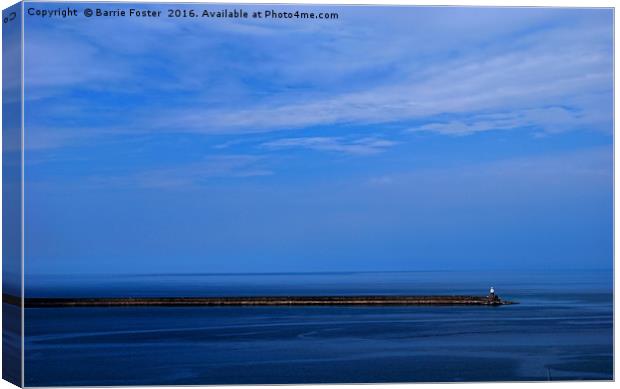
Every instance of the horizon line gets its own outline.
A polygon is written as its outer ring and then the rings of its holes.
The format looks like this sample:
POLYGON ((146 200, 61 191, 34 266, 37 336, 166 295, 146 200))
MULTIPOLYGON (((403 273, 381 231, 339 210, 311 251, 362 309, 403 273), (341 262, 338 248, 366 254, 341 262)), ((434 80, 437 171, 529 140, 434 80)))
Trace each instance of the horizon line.
POLYGON ((482 272, 505 271, 515 271, 519 272, 526 271, 549 272, 558 271, 614 271, 613 267, 611 268, 569 268, 555 269, 545 268, 541 269, 537 268, 528 269, 526 268, 476 269, 437 269, 415 270, 357 270, 317 271, 286 271, 264 272, 182 272, 176 273, 172 272, 150 273, 131 272, 117 273, 105 273, 101 272, 95 273, 42 273, 28 274, 31 276, 74 276, 78 275, 85 276, 99 276, 103 275, 122 276, 225 276, 248 275, 290 275, 294 274, 299 275, 320 275, 339 274, 382 273, 421 273, 444 272, 482 272))

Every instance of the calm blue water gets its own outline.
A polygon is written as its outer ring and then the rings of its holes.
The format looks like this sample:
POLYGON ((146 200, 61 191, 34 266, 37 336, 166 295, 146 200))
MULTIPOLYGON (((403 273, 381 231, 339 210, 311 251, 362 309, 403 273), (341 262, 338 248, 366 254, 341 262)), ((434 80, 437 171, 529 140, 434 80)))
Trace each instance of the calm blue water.
POLYGON ((146 296, 332 294, 485 294, 492 284, 502 298, 518 301, 520 305, 495 307, 304 307, 90 308, 26 309, 25 372, 26 386, 85 385, 290 383, 384 382, 558 380, 609 380, 613 378, 612 314, 612 276, 610 271, 578 272, 425 272, 252 275, 184 275, 107 277, 71 279, 71 288, 64 277, 43 277, 26 280, 27 296, 146 296))

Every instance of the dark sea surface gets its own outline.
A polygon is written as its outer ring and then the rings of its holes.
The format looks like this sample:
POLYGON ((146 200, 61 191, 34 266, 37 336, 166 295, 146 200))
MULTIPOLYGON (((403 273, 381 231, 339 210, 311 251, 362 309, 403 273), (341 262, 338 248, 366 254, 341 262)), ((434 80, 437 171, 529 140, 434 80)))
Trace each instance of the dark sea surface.
POLYGON ((518 305, 494 307, 485 306, 311 307, 147 307, 26 309, 25 374, 27 386, 297 383, 421 382, 551 380, 609 380, 613 378, 613 300, 612 271, 516 272, 471 271, 467 272, 412 272, 237 275, 192 275, 80 277, 32 277, 26 281, 26 296, 32 297, 195 296, 408 294, 460 294, 485 295, 491 285, 502 298, 517 301, 518 305))

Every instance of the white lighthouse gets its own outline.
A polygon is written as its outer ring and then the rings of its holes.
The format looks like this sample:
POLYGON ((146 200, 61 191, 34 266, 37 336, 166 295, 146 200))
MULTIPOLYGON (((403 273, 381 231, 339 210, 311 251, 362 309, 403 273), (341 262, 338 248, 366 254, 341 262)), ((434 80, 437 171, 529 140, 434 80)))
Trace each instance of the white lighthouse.
POLYGON ((493 286, 492 286, 489 291, 488 299, 491 301, 494 301, 498 299, 495 293, 495 290, 493 286))

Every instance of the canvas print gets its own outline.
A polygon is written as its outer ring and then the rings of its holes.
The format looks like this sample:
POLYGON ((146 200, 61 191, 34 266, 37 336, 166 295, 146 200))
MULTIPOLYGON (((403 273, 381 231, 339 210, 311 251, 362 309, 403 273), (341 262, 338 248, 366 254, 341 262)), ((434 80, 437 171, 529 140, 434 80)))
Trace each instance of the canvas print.
POLYGON ((360 6, 296 4, 23 2, 3 11, 3 378, 19 386, 201 385, 613 380, 613 10, 609 8, 360 6))

